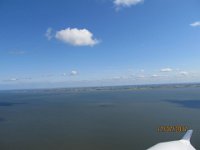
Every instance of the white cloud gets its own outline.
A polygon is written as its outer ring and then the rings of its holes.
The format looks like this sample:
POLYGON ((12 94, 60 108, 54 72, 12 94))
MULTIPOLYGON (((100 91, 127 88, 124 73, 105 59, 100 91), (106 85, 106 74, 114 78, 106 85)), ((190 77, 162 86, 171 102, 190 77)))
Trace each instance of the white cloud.
POLYGON ((145 78, 145 76, 143 75, 139 75, 136 77, 141 78, 145 78))
POLYGON ((115 6, 120 7, 129 7, 133 5, 136 5, 140 3, 144 2, 144 0, 114 0, 114 2, 115 6))
POLYGON ((67 76, 67 73, 63 73, 62 76, 67 76))
POLYGON ((76 46, 93 46, 98 43, 98 40, 93 38, 93 34, 88 30, 87 29, 67 28, 68 29, 61 30, 56 32, 55 38, 69 44, 76 46))
POLYGON ((154 73, 151 77, 155 78, 160 77, 159 75, 155 74, 154 73))
POLYGON ((23 77, 19 79, 16 80, 32 80, 32 78, 30 77, 23 77))
POLYGON ((10 51, 9 54, 14 55, 23 55, 27 52, 26 51, 18 50, 13 50, 15 51, 10 51))
POLYGON ((116 76, 111 79, 115 80, 119 80, 123 78, 120 76, 116 76))
POLYGON ((53 38, 52 29, 53 28, 48 28, 45 34, 45 35, 49 41, 50 40, 53 38))
POLYGON ((74 70, 72 70, 70 74, 71 76, 75 76, 78 75, 78 71, 74 70))
POLYGON ((143 73, 146 71, 143 69, 141 69, 140 72, 143 73))
POLYGON ((8 82, 12 82, 20 80, 16 78, 9 78, 11 79, 4 80, 2 81, 8 82))
POLYGON ((159 71, 161 72, 172 72, 174 70, 170 68, 164 68, 159 71))
POLYGON ((198 21, 191 23, 190 26, 195 27, 200 27, 200 21, 198 21))
POLYGON ((189 73, 185 71, 181 71, 180 73, 179 71, 180 75, 185 76, 187 76, 189 73))
POLYGON ((15 78, 11 78, 10 81, 17 81, 19 79, 15 78))

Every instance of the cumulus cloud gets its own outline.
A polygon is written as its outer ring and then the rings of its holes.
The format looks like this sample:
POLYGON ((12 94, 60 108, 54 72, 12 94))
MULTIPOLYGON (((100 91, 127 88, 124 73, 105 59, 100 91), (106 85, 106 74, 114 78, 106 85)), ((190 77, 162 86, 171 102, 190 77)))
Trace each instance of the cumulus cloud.
POLYGON ((145 78, 145 75, 138 75, 137 78, 145 78))
POLYGON ((185 76, 187 76, 189 73, 185 71, 181 71, 180 73, 179 71, 180 75, 185 76))
POLYGON ((78 75, 78 71, 74 70, 73 69, 70 73, 71 76, 75 76, 78 75))
POLYGON ((17 81, 19 79, 15 78, 11 78, 10 81, 17 81))
POLYGON ((111 79, 115 80, 119 80, 124 78, 120 76, 116 76, 111 79))
POLYGON ((62 76, 67 76, 67 73, 63 73, 62 76))
POLYGON ((53 29, 52 28, 48 28, 45 34, 45 35, 49 41, 50 40, 53 38, 53 32, 52 34, 53 29))
POLYGON ((200 21, 198 21, 191 23, 190 26, 195 27, 200 27, 200 21))
POLYGON ((119 8, 120 7, 128 7, 139 4, 140 3, 144 2, 144 0, 114 0, 114 2, 115 6, 119 8))
POLYGON ((151 77, 155 78, 160 77, 159 75, 155 74, 154 73, 151 77))
POLYGON ((85 29, 69 28, 62 30, 56 32, 55 38, 68 44, 70 44, 74 46, 92 46, 96 45, 99 41, 98 40, 93 38, 93 32, 92 34, 89 30, 85 29))
POLYGON ((18 81, 20 79, 14 78, 9 78, 11 79, 2 80, 5 82, 11 82, 18 81))
POLYGON ((26 51, 18 50, 13 50, 15 51, 10 51, 9 54, 12 55, 23 55, 27 52, 26 51))
POLYGON ((140 72, 143 73, 146 71, 143 69, 141 69, 140 72))
POLYGON ((170 68, 164 68, 159 71, 161 72, 172 72, 174 70, 170 68))
POLYGON ((20 80, 32 80, 32 78, 30 77, 22 77, 24 78, 20 78, 20 80))

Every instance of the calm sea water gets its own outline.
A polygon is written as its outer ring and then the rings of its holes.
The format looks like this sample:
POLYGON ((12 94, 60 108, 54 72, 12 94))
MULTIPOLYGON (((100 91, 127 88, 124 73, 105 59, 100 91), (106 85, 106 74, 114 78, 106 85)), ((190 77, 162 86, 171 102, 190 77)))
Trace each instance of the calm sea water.
POLYGON ((21 92, 0 92, 0 150, 144 150, 157 143, 163 141, 180 139, 185 133, 163 133, 157 132, 157 128, 162 125, 183 125, 193 129, 194 133, 192 140, 192 144, 198 149, 200 149, 200 88, 179 88, 175 89, 166 88, 162 89, 125 90, 105 91, 60 92, 57 90, 49 92, 35 92, 31 91, 21 92))

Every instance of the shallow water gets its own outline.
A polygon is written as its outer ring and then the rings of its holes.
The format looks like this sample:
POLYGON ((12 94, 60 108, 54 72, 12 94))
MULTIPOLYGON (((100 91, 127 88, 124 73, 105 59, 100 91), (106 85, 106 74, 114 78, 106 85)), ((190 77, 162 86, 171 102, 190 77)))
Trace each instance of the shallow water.
POLYGON ((194 134, 192 138, 192 144, 198 149, 200 149, 200 94, 200 88, 167 88, 163 89, 124 90, 92 91, 85 91, 79 92, 75 91, 65 92, 59 92, 59 90, 48 92, 35 92, 31 91, 21 92, 0 92, 0 149, 3 150, 125 150, 144 150, 158 142, 163 141, 180 139, 185 133, 168 132, 157 132, 157 128, 162 125, 182 125, 194 129, 194 134))

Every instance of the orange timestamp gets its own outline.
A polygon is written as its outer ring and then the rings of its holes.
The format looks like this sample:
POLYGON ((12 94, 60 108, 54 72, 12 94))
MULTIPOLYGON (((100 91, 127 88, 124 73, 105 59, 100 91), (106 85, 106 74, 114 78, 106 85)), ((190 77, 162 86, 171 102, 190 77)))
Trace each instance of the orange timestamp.
POLYGON ((185 132, 189 129, 188 126, 180 125, 170 126, 172 125, 161 125, 163 126, 159 126, 157 129, 158 132, 185 132))

